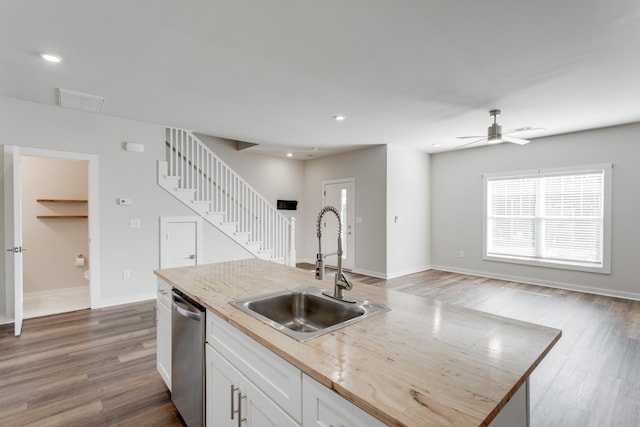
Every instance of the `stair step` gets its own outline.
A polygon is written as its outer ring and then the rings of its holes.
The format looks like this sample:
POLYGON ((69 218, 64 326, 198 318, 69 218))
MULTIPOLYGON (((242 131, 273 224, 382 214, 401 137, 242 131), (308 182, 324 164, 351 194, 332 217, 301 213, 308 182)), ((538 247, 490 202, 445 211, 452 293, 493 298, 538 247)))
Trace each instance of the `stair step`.
POLYGON ((193 200, 192 199, 191 204, 198 207, 205 207, 207 211, 210 208, 210 204, 211 202, 207 200, 193 200))
POLYGON ((267 260, 271 260, 272 253, 273 251, 269 249, 270 250, 259 250, 257 254, 258 258, 260 259, 267 260))
POLYGON ((252 233, 248 232, 235 232, 234 234, 236 241, 238 241, 240 243, 247 243, 249 240, 250 234, 252 233))
POLYGON ((221 229, 230 234, 236 233, 238 224, 237 222, 222 222, 220 226, 221 229))
POLYGON ((249 241, 245 243, 245 245, 247 248, 249 250, 255 253, 259 251, 262 244, 262 242, 260 241, 249 241))
POLYGON ((180 193, 184 193, 193 192, 195 193, 196 189, 192 188, 181 188, 177 187, 179 188, 175 188, 175 191, 180 193))
POLYGON ((217 227, 221 225, 224 221, 225 212, 215 212, 209 211, 204 213, 204 215, 208 220, 211 223, 217 226, 217 227))

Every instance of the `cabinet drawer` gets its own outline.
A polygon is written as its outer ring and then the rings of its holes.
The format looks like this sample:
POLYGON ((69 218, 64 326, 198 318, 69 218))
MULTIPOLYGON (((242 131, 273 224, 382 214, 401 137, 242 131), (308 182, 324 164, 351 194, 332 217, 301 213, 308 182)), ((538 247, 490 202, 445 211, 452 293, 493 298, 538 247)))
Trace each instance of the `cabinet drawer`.
POLYGON ((332 390, 324 386, 308 376, 303 374, 303 393, 304 397, 303 416, 303 425, 306 427, 324 427, 328 426, 339 427, 382 427, 386 425, 377 419, 342 397, 332 390))
POLYGON ((302 404, 301 400, 302 384, 302 375, 301 371, 289 363, 212 313, 207 310, 206 341, 232 364, 256 386, 294 419, 300 423, 302 416, 302 404))
POLYGON ((158 279, 157 286, 157 300, 158 304, 162 304, 170 310, 171 308, 171 297, 172 289, 171 285, 160 279, 158 279))

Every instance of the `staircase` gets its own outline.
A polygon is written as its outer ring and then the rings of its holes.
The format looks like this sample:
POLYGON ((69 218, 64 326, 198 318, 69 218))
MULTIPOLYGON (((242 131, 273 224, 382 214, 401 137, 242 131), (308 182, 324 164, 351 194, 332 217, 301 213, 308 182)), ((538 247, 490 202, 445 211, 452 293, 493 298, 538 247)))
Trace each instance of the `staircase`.
POLYGON ((158 184, 205 220, 217 228, 256 257, 287 265, 295 266, 296 259, 295 244, 295 218, 290 219, 283 215, 204 144, 191 131, 175 128, 166 128, 167 161, 158 161, 158 184))

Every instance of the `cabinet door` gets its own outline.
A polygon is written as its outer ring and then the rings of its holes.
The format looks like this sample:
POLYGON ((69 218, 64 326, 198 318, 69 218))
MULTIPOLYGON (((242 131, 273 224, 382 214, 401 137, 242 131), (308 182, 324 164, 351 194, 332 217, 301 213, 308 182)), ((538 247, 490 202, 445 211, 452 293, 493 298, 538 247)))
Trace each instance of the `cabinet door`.
POLYGON ((163 304, 158 302, 156 307, 157 311, 157 369, 163 379, 169 390, 171 390, 171 311, 163 304))
POLYGON ((208 344, 206 344, 206 365, 205 369, 206 385, 206 427, 234 427, 239 425, 237 418, 238 414, 234 412, 237 408, 238 403, 235 401, 239 390, 242 377, 238 371, 208 344))
POLYGON ((241 389, 244 397, 246 392, 246 398, 240 400, 242 413, 242 417, 246 419, 246 427, 294 427, 299 426, 292 418, 257 388, 257 387, 247 380, 241 389))
POLYGON ((210 345, 206 343, 206 427, 295 427, 299 425, 245 377, 210 345))
POLYGON ((303 375, 303 426, 309 427, 385 427, 384 423, 369 414, 331 390, 306 375, 303 375))

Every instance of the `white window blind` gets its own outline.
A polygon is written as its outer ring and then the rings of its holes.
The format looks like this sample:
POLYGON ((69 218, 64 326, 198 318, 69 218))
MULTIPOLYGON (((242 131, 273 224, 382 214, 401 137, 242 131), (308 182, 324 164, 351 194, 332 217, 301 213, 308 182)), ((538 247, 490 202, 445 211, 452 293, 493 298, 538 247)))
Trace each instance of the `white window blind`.
POLYGON ((485 177, 486 210, 485 215, 485 258, 537 264, 544 263, 554 266, 573 266, 600 269, 605 267, 606 230, 608 206, 605 192, 608 174, 607 166, 598 168, 578 169, 559 171, 535 171, 527 173, 485 177))

